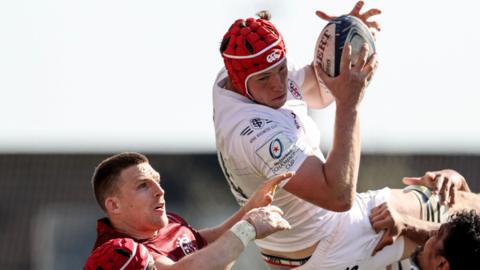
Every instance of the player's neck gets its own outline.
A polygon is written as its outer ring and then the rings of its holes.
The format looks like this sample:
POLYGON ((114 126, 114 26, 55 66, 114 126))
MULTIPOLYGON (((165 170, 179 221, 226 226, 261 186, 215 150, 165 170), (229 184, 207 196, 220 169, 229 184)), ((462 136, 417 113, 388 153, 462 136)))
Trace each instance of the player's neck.
POLYGON ((120 220, 114 220, 110 219, 112 226, 115 230, 124 234, 126 234, 135 239, 139 240, 148 239, 153 237, 157 235, 159 230, 140 230, 135 224, 131 224, 124 222, 120 220))

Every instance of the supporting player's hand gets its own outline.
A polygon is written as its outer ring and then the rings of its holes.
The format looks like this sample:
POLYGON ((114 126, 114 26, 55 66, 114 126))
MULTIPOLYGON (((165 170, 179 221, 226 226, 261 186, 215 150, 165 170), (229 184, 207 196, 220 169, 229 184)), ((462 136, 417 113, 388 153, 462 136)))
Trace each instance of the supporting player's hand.
POLYGON ((433 194, 438 194, 440 198, 440 203, 446 205, 452 206, 455 202, 456 192, 459 191, 471 192, 469 187, 464 177, 460 174, 454 170, 448 169, 443 169, 445 170, 435 171, 431 172, 431 171, 426 172, 424 176, 420 177, 404 177, 402 181, 407 185, 421 185, 427 187, 431 189, 433 194))
POLYGON ((290 225, 287 220, 282 217, 283 211, 279 208, 275 206, 270 205, 265 207, 257 208, 253 209, 245 215, 244 219, 246 220, 255 227, 256 235, 256 239, 260 239, 265 237, 273 233, 278 231, 290 229, 290 225))
POLYGON ((295 172, 289 172, 279 175, 275 176, 261 184, 244 205, 244 210, 247 212, 252 209, 255 208, 269 205, 273 200, 276 188, 279 183, 290 178, 294 176, 295 172))
POLYGON ((350 107, 358 105, 362 99, 366 88, 369 82, 372 78, 378 65, 376 54, 373 54, 368 60, 367 58, 369 49, 367 43, 362 47, 355 62, 351 64, 351 45, 347 43, 343 49, 340 66, 340 74, 336 77, 333 78, 327 75, 319 66, 315 68, 318 75, 325 84, 335 98, 337 108, 342 105, 345 105, 350 107))
MULTIPOLYGON (((355 5, 354 7, 348 15, 354 16, 358 18, 364 22, 369 28, 374 29, 378 31, 381 31, 380 24, 376 21, 368 21, 371 17, 376 15, 381 14, 381 10, 374 8, 367 11, 361 14, 361 10, 364 5, 364 1, 358 1, 355 5)), ((329 15, 323 11, 317 10, 316 15, 322 19, 328 21, 335 20, 336 16, 329 15)))
POLYGON ((375 247, 373 251, 372 256, 382 249, 386 246, 393 244, 396 239, 401 235, 405 227, 402 217, 397 211, 388 205, 388 203, 384 203, 374 208, 373 208, 369 216, 370 221, 373 229, 378 233, 383 230, 384 230, 382 237, 375 247))

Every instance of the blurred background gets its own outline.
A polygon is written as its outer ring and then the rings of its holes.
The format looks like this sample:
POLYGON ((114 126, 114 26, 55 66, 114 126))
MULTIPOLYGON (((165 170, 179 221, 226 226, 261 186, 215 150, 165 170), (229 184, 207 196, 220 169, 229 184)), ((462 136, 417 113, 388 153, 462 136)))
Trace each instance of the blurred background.
MULTIPOLYGON (((222 36, 235 19, 248 17, 263 9, 271 10, 273 21, 285 37, 289 60, 301 66, 311 62, 316 38, 325 24, 313 14, 317 8, 333 14, 342 14, 350 11, 356 1, 310 0, 207 0, 203 1, 47 0, 0 0, 0 269, 80 269, 92 247, 95 236, 95 221, 103 215, 95 204, 89 181, 95 165, 111 154, 123 151, 137 151, 147 154, 155 168, 161 172, 166 192, 168 210, 179 213, 198 228, 217 225, 237 209, 217 162, 212 117, 211 87, 218 71, 223 65, 218 49, 222 36)), ((400 177, 421 175, 427 170, 453 168, 464 174, 475 192, 480 191, 480 143, 478 71, 480 35, 475 34, 477 2, 464 0, 427 2, 366 0, 366 8, 378 7, 384 12, 377 18, 382 27, 376 42, 380 65, 363 101, 362 110, 362 158, 359 183, 360 191, 388 186, 401 187, 400 177)), ((334 105, 324 110, 311 112, 322 132, 322 148, 327 155, 332 139, 334 105)), ((251 244, 233 269, 266 269, 251 244)))

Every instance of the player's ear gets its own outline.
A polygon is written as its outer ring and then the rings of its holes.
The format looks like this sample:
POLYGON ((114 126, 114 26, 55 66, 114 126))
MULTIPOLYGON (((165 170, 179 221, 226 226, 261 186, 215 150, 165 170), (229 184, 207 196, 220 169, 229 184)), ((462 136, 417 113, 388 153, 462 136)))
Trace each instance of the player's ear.
POLYGON ((439 270, 450 270, 449 263, 446 259, 446 258, 440 255, 434 259, 434 268, 432 269, 439 270))
POLYGON ((105 199, 105 204, 106 212, 108 213, 115 214, 119 214, 121 206, 118 197, 114 196, 110 196, 105 199))

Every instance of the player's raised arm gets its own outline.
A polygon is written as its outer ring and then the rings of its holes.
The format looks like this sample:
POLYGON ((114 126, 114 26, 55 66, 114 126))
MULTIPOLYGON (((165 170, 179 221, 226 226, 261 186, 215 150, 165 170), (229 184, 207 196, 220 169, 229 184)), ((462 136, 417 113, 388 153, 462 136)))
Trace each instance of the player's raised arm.
POLYGON ((332 148, 324 163, 315 156, 308 157, 297 172, 285 187, 286 190, 312 203, 333 211, 344 211, 349 210, 355 197, 360 157, 359 106, 364 94, 366 86, 373 75, 377 65, 375 54, 367 62, 368 47, 364 45, 354 66, 350 65, 351 53, 351 48, 348 44, 343 50, 340 75, 334 78, 330 77, 320 70, 320 76, 331 91, 336 101, 336 109, 334 135, 332 148))

